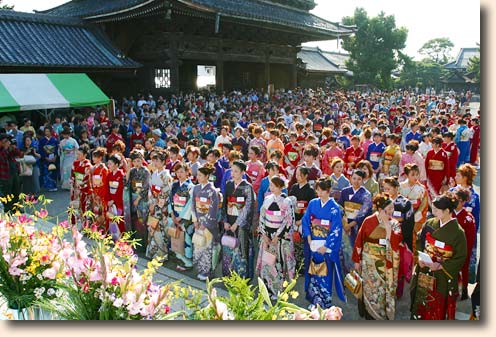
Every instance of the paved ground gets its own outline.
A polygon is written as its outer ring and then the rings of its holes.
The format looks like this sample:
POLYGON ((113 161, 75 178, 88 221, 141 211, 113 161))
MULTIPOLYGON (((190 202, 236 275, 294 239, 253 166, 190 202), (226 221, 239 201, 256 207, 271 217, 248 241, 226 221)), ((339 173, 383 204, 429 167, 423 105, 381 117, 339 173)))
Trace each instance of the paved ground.
MULTIPOLYGON (((185 285, 189 285, 195 288, 205 290, 205 283, 196 279, 196 273, 193 271, 179 272, 175 270, 177 261, 172 257, 159 271, 156 279, 166 282, 181 280, 185 285)), ((59 190, 58 192, 45 192, 46 197, 54 201, 48 207, 49 214, 53 217, 53 222, 56 222, 57 216, 60 221, 67 219, 66 211, 68 204, 69 195, 68 191, 59 190)), ((339 299, 335 298, 335 304, 343 309, 344 316, 343 319, 350 320, 361 320, 357 311, 357 304, 356 299, 349 294, 347 303, 343 303, 339 299)), ((410 304, 409 291, 409 284, 406 283, 403 296, 397 303, 397 320, 409 320, 410 316, 409 308, 410 304)), ((458 302, 457 307, 457 319, 468 319, 471 309, 470 299, 458 302)), ((309 303, 304 299, 304 280, 302 276, 298 280, 296 288, 300 295, 294 302, 296 304, 302 307, 307 307, 309 303)), ((480 194, 480 176, 478 175, 474 184, 476 189, 480 194)), ((147 261, 141 255, 139 264, 144 267, 147 261)), ((220 264, 216 271, 216 276, 221 276, 220 264)), ((469 287, 469 295, 473 289, 473 285, 469 287)), ((178 308, 183 307, 180 304, 178 308)), ((225 293, 221 290, 221 294, 225 293)), ((477 242, 480 243, 480 238, 477 242)))

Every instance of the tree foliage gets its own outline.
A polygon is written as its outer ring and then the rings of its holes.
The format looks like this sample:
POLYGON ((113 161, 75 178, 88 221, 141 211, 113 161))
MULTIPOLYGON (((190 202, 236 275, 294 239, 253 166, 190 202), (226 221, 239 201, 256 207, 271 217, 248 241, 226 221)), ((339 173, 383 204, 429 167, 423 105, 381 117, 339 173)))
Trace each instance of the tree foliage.
MULTIPOLYGON (((470 58, 467 66, 467 70, 468 72, 473 74, 475 82, 478 84, 480 84, 480 56, 474 56, 475 57, 470 58)), ((479 49, 479 55, 480 55, 480 47, 479 49)))
POLYGON ((440 78, 444 75, 445 71, 442 65, 433 61, 429 58, 426 58, 420 61, 416 61, 407 56, 404 61, 401 73, 397 81, 397 85, 404 88, 410 87, 412 88, 416 87, 421 88, 433 87, 437 89, 440 87, 440 78))
POLYGON ((391 76, 392 71, 397 68, 399 61, 398 53, 404 48, 407 37, 407 29, 403 27, 399 28, 396 27, 394 16, 386 16, 384 12, 379 13, 378 17, 369 18, 366 11, 362 8, 357 8, 354 13, 354 17, 346 17, 342 19, 343 24, 348 25, 356 25, 357 31, 354 35, 343 39, 343 48, 350 53, 350 58, 346 65, 349 70, 353 71, 355 83, 368 84, 383 88, 391 88, 393 83, 391 76))
POLYGON ((448 38, 441 37, 443 38, 435 38, 428 41, 419 49, 419 53, 428 57, 435 63, 445 64, 449 62, 449 55, 451 50, 454 46, 453 42, 448 38))

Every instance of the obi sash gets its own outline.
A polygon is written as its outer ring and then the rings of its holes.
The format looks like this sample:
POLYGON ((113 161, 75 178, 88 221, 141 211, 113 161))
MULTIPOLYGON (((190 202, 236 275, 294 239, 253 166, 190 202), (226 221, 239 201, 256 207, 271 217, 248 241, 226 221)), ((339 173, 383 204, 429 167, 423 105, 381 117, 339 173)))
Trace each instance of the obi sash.
POLYGON ((142 190, 143 186, 144 185, 140 182, 136 180, 132 180, 131 183, 132 191, 134 192, 138 192, 142 190))
POLYGON ((351 155, 347 157, 349 163, 354 163, 356 159, 356 156, 355 155, 351 155))
POLYGON ((326 238, 329 232, 331 221, 326 219, 322 219, 314 218, 311 221, 311 227, 312 235, 315 237, 326 238))
POLYGON ((441 241, 437 240, 433 237, 429 231, 426 235, 425 247, 425 251, 431 258, 435 262, 441 263, 449 259, 453 256, 453 248, 452 246, 441 241))
POLYGON ((109 181, 109 186, 110 194, 116 194, 119 186, 119 182, 117 181, 109 181))
POLYGON ((344 203, 344 207, 347 218, 351 220, 355 220, 357 218, 359 210, 361 209, 362 205, 358 203, 350 201, 345 201, 344 203))
POLYGON ((240 145, 233 145, 233 149, 240 152, 242 151, 242 146, 240 145))
POLYGON ((270 228, 274 228, 276 229, 280 227, 282 225, 284 216, 284 212, 280 211, 281 210, 277 211, 266 210, 265 217, 266 222, 265 225, 266 226, 270 228))
POLYGON ((298 157, 298 153, 296 152, 288 152, 288 154, 287 154, 289 159, 291 162, 295 161, 298 157))
POLYGON ((195 207, 197 212, 203 214, 208 213, 211 204, 211 200, 209 198, 203 197, 196 197, 195 200, 195 207))
POLYGON ((103 185, 102 176, 100 175, 93 175, 92 178, 92 182, 94 187, 101 187, 103 185))
POLYGON ((384 157, 384 161, 385 163, 383 164, 387 165, 391 165, 390 164, 392 161, 394 157, 394 153, 386 152, 385 151, 384 157))
POLYGON ((380 159, 382 155, 380 152, 371 152, 370 155, 370 161, 373 162, 379 162, 380 159))
POLYGON ((412 204, 414 210, 417 210, 419 207, 421 203, 421 200, 420 199, 416 199, 414 200, 410 200, 410 201, 412 204))
POLYGON ((304 214, 308 206, 308 201, 304 200, 297 200, 295 209, 295 213, 298 214, 304 214))
POLYGON ((215 182, 217 178, 215 174, 212 174, 210 175, 208 180, 211 182, 215 182))
POLYGON ((256 180, 257 176, 258 178, 259 172, 255 170, 254 170, 248 170, 247 173, 253 180, 256 180))
POLYGON ((156 196, 161 193, 162 189, 160 186, 156 185, 151 185, 151 189, 152 195, 156 196))
POLYGON ((76 186, 81 186, 83 183, 84 178, 85 174, 77 172, 74 172, 74 174, 76 186))
POLYGON ((439 171, 444 170, 444 163, 443 161, 435 160, 431 160, 430 159, 428 168, 431 170, 439 171))
POLYGON ((173 199, 173 204, 176 212, 181 212, 187 203, 188 199, 186 196, 181 196, 177 194, 174 194, 173 199))
POLYGON ((227 214, 231 216, 239 216, 240 212, 240 210, 245 206, 246 200, 245 202, 245 197, 241 196, 239 197, 233 196, 229 196, 227 202, 227 214))

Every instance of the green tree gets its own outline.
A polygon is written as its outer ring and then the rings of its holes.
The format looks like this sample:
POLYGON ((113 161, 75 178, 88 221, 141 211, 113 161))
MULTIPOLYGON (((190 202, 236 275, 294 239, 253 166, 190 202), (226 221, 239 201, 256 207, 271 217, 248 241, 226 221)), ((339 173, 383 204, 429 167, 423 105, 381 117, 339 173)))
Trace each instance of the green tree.
POLYGON ((0 0, 0 9, 12 9, 15 7, 12 5, 2 4, 2 2, 4 1, 0 0))
MULTIPOLYGON (((474 75, 474 79, 476 84, 480 84, 480 56, 474 56, 475 57, 470 58, 467 67, 467 71, 472 74, 474 75)), ((480 55, 480 47, 479 49, 479 55, 480 55)))
POLYGON ((399 63, 399 51, 404 48, 407 37, 407 29, 403 27, 399 28, 396 27, 394 16, 387 16, 382 11, 377 17, 369 18, 366 11, 362 8, 356 8, 353 17, 346 17, 342 19, 343 24, 348 25, 356 25, 358 31, 353 35, 343 39, 343 48, 348 51, 350 55, 350 59, 347 63, 348 70, 353 71, 355 83, 374 85, 381 88, 388 89, 392 88, 393 82, 391 75, 392 71, 398 67, 399 63))
POLYGON ((449 62, 449 55, 451 50, 454 46, 453 42, 448 38, 435 38, 428 41, 420 48, 418 52, 423 55, 428 56, 433 62, 445 64, 449 62))
POLYGON ((404 63, 396 84, 399 86, 404 88, 409 87, 417 87, 421 88, 432 87, 439 89, 441 85, 440 83, 440 79, 446 72, 441 64, 435 62, 429 58, 426 58, 420 61, 415 61, 407 56, 407 59, 404 63))

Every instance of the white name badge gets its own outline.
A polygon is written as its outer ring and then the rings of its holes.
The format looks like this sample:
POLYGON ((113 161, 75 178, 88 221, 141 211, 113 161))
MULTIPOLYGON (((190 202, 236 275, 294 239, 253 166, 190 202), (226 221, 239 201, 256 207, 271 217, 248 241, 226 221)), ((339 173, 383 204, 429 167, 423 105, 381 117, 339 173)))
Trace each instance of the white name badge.
POLYGON ((442 249, 445 248, 445 243, 441 241, 436 240, 435 242, 435 246, 442 249))
POLYGON ((473 207, 466 207, 466 210, 471 213, 473 209, 471 208, 473 207))
POLYGON ((97 180, 99 180, 103 178, 99 175, 93 175, 93 178, 97 180))
POLYGON ((257 171, 253 171, 252 174, 253 176, 257 177, 258 176, 258 172, 257 171))
POLYGON ((207 202, 208 200, 208 199, 204 197, 200 197, 200 201, 203 202, 207 202))
POLYGON ((238 202, 244 202, 245 198, 243 197, 237 197, 236 200, 238 202))
POLYGON ((54 159, 54 154, 49 154, 48 157, 49 161, 50 160, 54 159))
POLYGON ((393 213, 393 217, 401 218, 402 217, 402 213, 399 211, 394 211, 393 213))
POLYGON ((141 188, 142 187, 142 183, 136 183, 135 186, 137 188, 141 188))
POLYGON ((297 203, 297 207, 300 208, 304 208, 305 206, 305 204, 303 203, 297 203))
POLYGON ((321 220, 321 224, 327 226, 329 225, 329 220, 321 220))
POLYGON ((387 245, 387 240, 383 238, 382 238, 380 239, 379 240, 379 244, 384 246, 387 245))
POLYGON ((179 196, 178 199, 180 201, 186 201, 186 197, 179 196))
POLYGON ((160 186, 156 186, 154 187, 157 191, 161 191, 161 187, 160 186))
POLYGON ((281 211, 274 211, 273 215, 274 214, 276 216, 281 216, 281 211))

